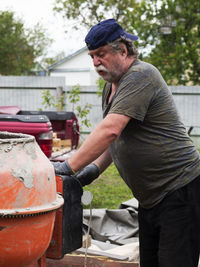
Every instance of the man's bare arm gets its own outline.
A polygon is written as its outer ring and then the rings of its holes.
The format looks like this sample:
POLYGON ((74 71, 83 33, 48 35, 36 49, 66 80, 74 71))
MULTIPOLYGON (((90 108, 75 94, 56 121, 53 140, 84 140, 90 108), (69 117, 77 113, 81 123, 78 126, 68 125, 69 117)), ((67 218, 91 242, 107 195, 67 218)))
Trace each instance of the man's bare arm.
POLYGON ((124 115, 118 114, 108 114, 99 124, 93 131, 81 146, 79 150, 68 160, 68 162, 72 169, 76 171, 80 170, 90 163, 98 159, 99 165, 105 162, 105 158, 98 158, 102 155, 104 157, 109 154, 101 155, 108 149, 110 144, 116 140, 128 123, 130 119, 130 117, 124 115))

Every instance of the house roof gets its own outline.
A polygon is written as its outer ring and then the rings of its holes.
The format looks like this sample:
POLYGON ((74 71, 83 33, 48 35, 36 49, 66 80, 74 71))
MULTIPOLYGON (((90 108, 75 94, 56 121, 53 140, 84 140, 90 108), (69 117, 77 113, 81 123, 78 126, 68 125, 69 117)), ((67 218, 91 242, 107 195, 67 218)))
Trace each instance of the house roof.
POLYGON ((48 67, 47 69, 49 70, 53 70, 53 69, 61 64, 62 64, 74 57, 78 55, 84 51, 87 50, 87 46, 86 46, 82 48, 73 53, 62 59, 57 62, 56 62, 48 67))

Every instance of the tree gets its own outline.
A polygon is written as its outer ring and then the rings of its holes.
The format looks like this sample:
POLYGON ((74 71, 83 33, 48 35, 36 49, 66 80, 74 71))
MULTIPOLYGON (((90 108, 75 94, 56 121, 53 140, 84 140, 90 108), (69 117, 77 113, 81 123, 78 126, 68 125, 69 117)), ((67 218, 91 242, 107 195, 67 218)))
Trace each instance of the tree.
POLYGON ((143 51, 139 57, 153 64, 158 67, 168 84, 199 84, 200 80, 200 0, 143 0, 139 1, 131 0, 79 0, 75 1, 69 0, 56 0, 55 9, 56 11, 69 19, 74 19, 84 26, 90 27, 100 20, 113 17, 121 23, 127 31, 138 34, 139 38, 139 51, 143 51))
POLYGON ((77 1, 71 0, 56 0, 54 10, 57 12, 62 14, 64 18, 75 20, 76 22, 75 28, 79 27, 80 27, 80 24, 88 28, 89 28, 100 21, 106 18, 114 18, 123 25, 130 25, 129 20, 127 17, 127 13, 133 11, 133 7, 138 5, 136 0, 125 0, 121 1, 117 0, 75 0, 77 1), (76 20, 80 21, 79 25, 76 20))
POLYGON ((0 47, 0 75, 25 75, 31 73, 31 70, 35 68, 36 65, 42 61, 42 56, 45 56, 44 50, 51 41, 50 39, 45 36, 45 30, 38 24, 32 29, 26 29, 22 21, 14 18, 14 12, 5 11, 0 13, 0 34, 1 38, 0 47))
POLYGON ((132 26, 136 28, 141 40, 141 47, 146 48, 148 44, 151 45, 151 50, 149 54, 145 59, 159 68, 166 81, 170 84, 192 84, 194 85, 199 84, 200 80, 200 4, 199 0, 165 0, 161 1, 153 0, 154 1, 146 0, 141 2, 140 6, 136 11, 139 17, 143 17, 142 28, 140 20, 134 20, 130 12, 129 17, 132 26))

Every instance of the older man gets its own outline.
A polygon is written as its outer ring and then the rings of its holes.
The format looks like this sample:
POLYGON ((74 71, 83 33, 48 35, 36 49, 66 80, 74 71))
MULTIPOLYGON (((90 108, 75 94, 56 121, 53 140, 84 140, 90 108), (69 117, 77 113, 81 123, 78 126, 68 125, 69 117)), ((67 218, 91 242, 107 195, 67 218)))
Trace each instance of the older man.
POLYGON ((85 39, 92 60, 97 72, 107 82, 104 88, 102 98, 102 105, 104 118, 94 130, 76 153, 67 162, 55 164, 55 173, 71 175, 75 174, 83 186, 90 183, 104 171, 109 165, 113 161, 123 179, 130 188, 139 202, 139 229, 140 251, 140 267, 197 267, 200 247, 200 160, 198 152, 187 134, 176 108, 170 91, 158 70, 153 65, 138 60, 138 53, 133 43, 138 37, 125 31, 113 18, 101 22, 91 28, 85 39))

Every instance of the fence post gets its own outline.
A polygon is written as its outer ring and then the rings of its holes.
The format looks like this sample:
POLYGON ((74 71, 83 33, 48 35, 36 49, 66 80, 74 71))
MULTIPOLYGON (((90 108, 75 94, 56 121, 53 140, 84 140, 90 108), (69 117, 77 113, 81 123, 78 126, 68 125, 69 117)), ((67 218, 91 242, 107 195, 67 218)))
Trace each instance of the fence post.
POLYGON ((63 110, 64 104, 64 97, 65 93, 62 86, 60 86, 56 88, 56 97, 58 105, 58 110, 61 111, 63 110))

